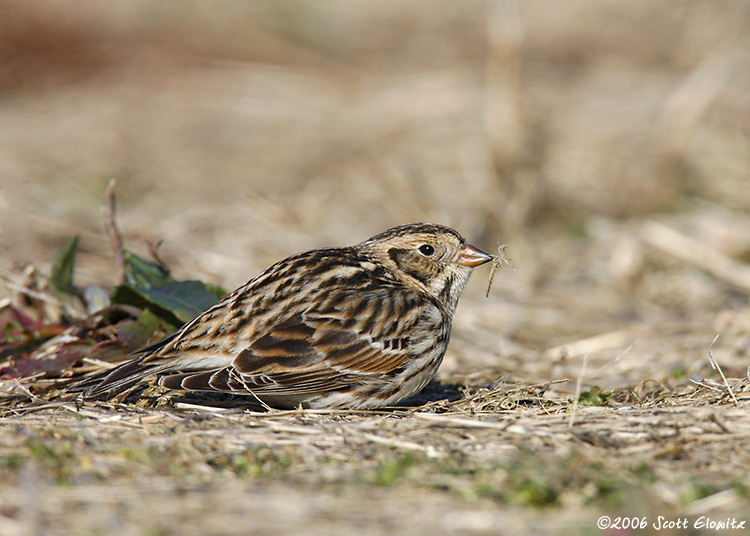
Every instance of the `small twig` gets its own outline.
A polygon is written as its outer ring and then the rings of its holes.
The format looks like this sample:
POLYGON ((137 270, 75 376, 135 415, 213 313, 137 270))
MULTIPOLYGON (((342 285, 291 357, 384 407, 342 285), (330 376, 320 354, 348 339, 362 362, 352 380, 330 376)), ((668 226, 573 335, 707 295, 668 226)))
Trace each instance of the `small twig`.
POLYGON ((102 209, 105 228, 113 246, 116 267, 117 279, 120 284, 125 283, 125 275, 123 257, 123 246, 122 237, 116 222, 116 210, 115 195, 116 179, 111 179, 105 192, 104 203, 102 209))
MULTIPOLYGON (((15 388, 19 390, 22 394, 26 396, 31 400, 36 403, 47 403, 47 401, 35 395, 24 385, 16 378, 12 378, 11 381, 15 388)), ((41 377, 41 375, 38 376, 41 377)))
POLYGON ((62 306, 62 303, 58 299, 53 296, 37 291, 28 288, 17 284, 8 280, 3 277, 3 285, 8 289, 44 302, 57 306, 62 306))
POLYGON ((718 371, 722 379, 724 384, 732 399, 735 405, 740 405, 732 390, 724 374, 722 369, 718 363, 714 358, 712 354, 711 349, 719 337, 719 334, 717 334, 707 349, 709 361, 713 369, 718 371))
MULTIPOLYGON (((697 385, 713 391, 721 391, 721 389, 709 384, 695 380, 691 378, 689 381, 695 385, 697 385)), ((712 380, 707 380, 710 381, 714 381, 712 380)))
POLYGON ((576 388, 569 421, 568 426, 569 430, 573 428, 576 413, 578 408, 582 387, 582 383, 586 373, 587 363, 591 352, 586 352, 583 356, 583 360, 581 370, 576 382, 576 388))
POLYGON ((252 396, 266 411, 270 412, 274 412, 274 409, 272 408, 255 394, 252 389, 248 389, 248 390, 252 396))
POLYGON ((158 251, 163 242, 163 239, 147 239, 146 243, 149 253, 152 258, 164 271, 166 275, 170 275, 170 271, 168 267, 165 263, 161 258, 158 251))
POLYGON ((185 410, 191 410, 200 412, 213 413, 224 413, 232 410, 232 408, 227 408, 197 404, 188 403, 182 402, 174 402, 173 405, 175 408, 185 410))
POLYGON ((397 448, 409 451, 418 451, 425 452, 428 457, 433 458, 444 456, 444 453, 431 445, 424 446, 414 442, 391 438, 382 437, 375 434, 352 429, 347 431, 349 434, 358 435, 367 440, 374 443, 397 448))
POLYGON ((505 431, 514 421, 511 419, 507 419, 500 422, 490 422, 460 417, 455 417, 443 414, 438 414, 415 412, 412 417, 423 420, 428 421, 431 425, 441 427, 451 428, 490 429, 500 431, 505 431))
POLYGON ((94 365, 100 368, 105 369, 109 369, 114 368, 122 363, 112 363, 104 361, 89 357, 83 357, 82 362, 87 364, 94 365))

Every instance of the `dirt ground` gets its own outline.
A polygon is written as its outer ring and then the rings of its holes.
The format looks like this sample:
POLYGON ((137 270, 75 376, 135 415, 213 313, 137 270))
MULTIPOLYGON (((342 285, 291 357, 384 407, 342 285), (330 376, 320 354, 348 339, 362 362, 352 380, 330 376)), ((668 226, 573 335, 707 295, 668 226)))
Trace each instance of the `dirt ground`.
POLYGON ((417 221, 447 223, 487 251, 504 243, 513 266, 501 267, 486 298, 488 269, 477 269, 458 307, 449 351, 435 383, 409 407, 374 413, 250 411, 237 401, 174 394, 143 404, 85 403, 36 396, 52 379, 0 380, 0 535, 385 534, 627 534, 745 534, 750 523, 750 83, 750 4, 741 0, 654 2, 644 0, 472 1, 173 2, 113 1, 100 3, 3 1, 0 9, 0 300, 15 300, 25 281, 48 274, 53 257, 71 236, 81 235, 76 284, 114 286, 114 261, 100 210, 109 179, 117 178, 118 220, 128 248, 147 256, 147 241, 162 241, 159 253, 177 277, 199 279, 232 289, 286 255, 316 247, 352 244, 396 224, 417 221))

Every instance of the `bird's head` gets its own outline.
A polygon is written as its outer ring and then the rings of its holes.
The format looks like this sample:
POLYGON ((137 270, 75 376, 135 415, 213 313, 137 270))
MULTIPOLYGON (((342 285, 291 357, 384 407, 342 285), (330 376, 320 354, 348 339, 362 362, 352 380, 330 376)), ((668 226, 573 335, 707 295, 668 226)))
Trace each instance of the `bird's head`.
POLYGON ((448 227, 435 224, 420 223, 397 226, 377 235, 358 245, 375 257, 399 279, 408 286, 427 293, 436 298, 449 309, 453 310, 473 268, 490 261, 494 258, 471 245, 456 231, 448 227))

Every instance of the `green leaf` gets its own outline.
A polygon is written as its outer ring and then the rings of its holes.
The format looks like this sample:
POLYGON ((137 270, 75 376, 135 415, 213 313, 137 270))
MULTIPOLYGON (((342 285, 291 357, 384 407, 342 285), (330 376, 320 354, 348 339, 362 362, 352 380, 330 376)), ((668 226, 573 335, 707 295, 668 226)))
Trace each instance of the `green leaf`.
POLYGON ((115 288, 111 297, 112 303, 128 304, 143 309, 150 309, 160 318, 171 324, 179 325, 189 321, 216 303, 226 292, 219 287, 193 280, 179 281, 172 279, 160 265, 144 259, 129 251, 123 249, 123 259, 126 276, 126 283, 115 288))
POLYGON ((123 250, 123 261, 126 278, 126 283, 135 286, 141 286, 148 287, 164 283, 171 280, 164 269, 158 264, 154 262, 146 260, 127 250, 123 250))
POLYGON ((142 310, 149 309, 159 318, 170 324, 180 326, 183 322, 168 310, 160 306, 149 300, 147 288, 123 284, 115 288, 110 298, 112 303, 131 305, 142 310))
POLYGON ((174 325, 164 325, 165 323, 159 316, 149 309, 145 309, 142 313, 137 321, 121 326, 117 331, 119 338, 131 351, 144 346, 148 343, 150 338, 154 333, 163 329, 174 331, 174 325))
POLYGON ((214 283, 203 282, 203 284, 206 288, 209 291, 213 294, 219 299, 223 298, 227 293, 225 289, 219 285, 213 284, 214 283))
POLYGON ((210 307, 218 302, 216 295, 206 288, 202 282, 195 280, 187 280, 185 281, 172 281, 145 289, 141 287, 133 289, 150 302, 170 312, 183 323, 191 320, 210 307))
POLYGON ((53 286, 62 292, 74 294, 76 290, 73 281, 74 266, 79 236, 75 236, 66 243, 56 257, 53 263, 51 274, 49 279, 53 286))
POLYGON ((131 305, 143 310, 149 307, 150 303, 137 292, 135 290, 133 285, 127 284, 116 286, 115 288, 110 296, 111 303, 116 304, 122 304, 131 305))
POLYGON ((148 287, 136 285, 122 285, 116 288, 112 296, 113 303, 124 303, 136 306, 142 309, 151 308, 157 315, 174 324, 181 324, 191 320, 218 301, 218 297, 205 286, 202 282, 194 280, 180 281, 170 280, 161 284, 148 287))

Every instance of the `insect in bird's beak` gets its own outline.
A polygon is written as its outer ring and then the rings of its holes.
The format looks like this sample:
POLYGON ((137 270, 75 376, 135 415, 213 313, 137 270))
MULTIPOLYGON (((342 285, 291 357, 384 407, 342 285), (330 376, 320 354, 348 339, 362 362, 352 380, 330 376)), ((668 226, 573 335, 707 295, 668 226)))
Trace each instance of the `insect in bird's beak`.
POLYGON ((494 258, 493 256, 488 254, 469 244, 467 244, 460 252, 457 263, 464 266, 475 267, 490 261, 494 258))
POLYGON ((511 264, 510 260, 505 255, 506 246, 498 244, 498 255, 492 255, 493 261, 492 267, 490 272, 486 294, 486 297, 488 297, 496 271, 502 264, 506 264, 516 270, 516 267, 511 264))

